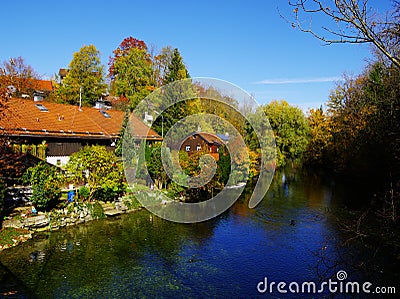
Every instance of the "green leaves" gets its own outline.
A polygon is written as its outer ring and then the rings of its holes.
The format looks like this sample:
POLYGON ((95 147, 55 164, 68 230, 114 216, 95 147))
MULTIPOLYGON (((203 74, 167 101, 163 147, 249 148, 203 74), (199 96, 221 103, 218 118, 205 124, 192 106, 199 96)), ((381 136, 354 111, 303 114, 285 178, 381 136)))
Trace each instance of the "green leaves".
POLYGON ((165 77, 164 84, 172 83, 172 82, 185 79, 190 77, 185 65, 183 62, 183 59, 179 52, 177 48, 175 48, 173 52, 171 60, 167 68, 165 77))
POLYGON ((306 149, 308 143, 309 131, 309 127, 306 119, 302 111, 298 108, 290 105, 285 101, 274 101, 264 107, 264 111, 268 118, 275 135, 275 139, 277 150, 277 166, 284 166, 289 161, 294 161, 299 160, 306 149))
POLYGON ((50 208, 57 203, 61 196, 61 187, 64 180, 63 176, 59 173, 57 168, 53 167, 46 163, 42 162, 33 167, 28 168, 26 172, 24 173, 23 178, 24 183, 28 184, 32 186, 33 193, 31 199, 32 203, 39 209, 46 209, 50 208))
POLYGON ((72 154, 66 168, 73 182, 77 184, 86 184, 90 190, 90 193, 88 197, 89 200, 95 199, 110 200, 114 199, 123 194, 126 188, 126 184, 124 180, 123 169, 122 162, 118 160, 114 153, 114 152, 109 151, 103 146, 86 146, 83 149, 76 153, 72 154))
POLYGON ((80 100, 80 92, 82 99, 82 104, 88 106, 92 106, 101 96, 106 90, 107 86, 104 82, 103 75, 104 77, 104 68, 100 60, 100 53, 93 44, 81 48, 79 52, 74 53, 73 58, 69 65, 69 70, 58 91, 59 95, 63 101, 72 104, 77 104, 80 100))
POLYGON ((152 72, 151 62, 145 49, 133 48, 129 50, 125 55, 117 57, 114 62, 113 69, 114 80, 112 82, 115 95, 124 96, 130 99, 131 108, 134 108, 138 102, 149 94, 152 89, 150 87, 152 72))

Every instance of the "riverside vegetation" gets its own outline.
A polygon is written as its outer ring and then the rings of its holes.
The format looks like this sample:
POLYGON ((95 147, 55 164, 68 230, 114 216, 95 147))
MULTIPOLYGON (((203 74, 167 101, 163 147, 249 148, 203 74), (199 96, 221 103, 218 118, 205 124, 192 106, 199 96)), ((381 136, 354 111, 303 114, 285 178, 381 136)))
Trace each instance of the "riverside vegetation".
MULTIPOLYGON (((371 27, 357 27, 357 17, 345 19, 334 14, 355 10, 342 4, 339 10, 321 9, 320 13, 325 13, 338 22, 347 22, 357 37, 366 35, 366 41, 375 45, 375 59, 369 63, 361 74, 352 77, 346 76, 331 93, 325 108, 312 109, 305 115, 300 109, 290 106, 286 101, 275 101, 261 107, 268 117, 275 135, 277 148, 277 167, 282 167, 286 164, 296 164, 311 172, 326 176, 335 175, 337 179, 352 182, 352 188, 364 193, 362 201, 356 203, 358 217, 343 224, 343 228, 353 234, 355 238, 377 246, 384 246, 395 255, 399 255, 400 152, 400 102, 399 35, 398 24, 400 9, 396 1, 389 21, 380 26, 373 20, 367 19, 371 27), (375 35, 369 35, 361 29, 376 30, 375 35), (371 221, 375 224, 372 229, 365 224, 371 221), (377 36, 379 40, 371 40, 370 36, 377 36), (373 240, 383 240, 382 244, 373 240)), ((167 46, 154 56, 143 41, 130 37, 125 39, 113 53, 109 65, 110 90, 113 95, 120 97, 119 108, 128 111, 134 109, 138 102, 158 87, 190 76, 178 50, 167 46)), ((114 155, 98 147, 86 148, 71 157, 67 170, 74 181, 86 184, 88 189, 81 189, 80 195, 87 203, 96 200, 111 200, 122 196, 126 191, 126 184, 122 178, 122 165, 118 156, 121 152, 120 142, 114 155), (88 161, 86 165, 77 162, 80 155, 88 161), (93 166, 99 161, 108 161, 97 167, 93 166), (85 176, 85 170, 89 170, 89 176, 85 176)), ((83 84, 87 86, 82 97, 83 104, 91 105, 95 92, 102 92, 103 70, 98 58, 99 53, 94 46, 86 46, 75 54, 66 79, 70 83, 70 89, 61 88, 49 98, 54 101, 76 103, 79 92, 75 87, 83 84), (81 63, 89 65, 91 60, 94 66, 80 72, 77 66, 81 63)), ((215 113, 234 124, 245 139, 252 161, 250 174, 254 177, 258 175, 257 163, 259 155, 258 142, 245 120, 238 118, 224 105, 209 105, 201 99, 182 102, 169 109, 154 120, 153 127, 160 135, 180 119, 196 113, 215 113)), ((27 172, 35 194, 32 199, 41 209, 49 209, 56 201, 55 195, 64 177, 41 166, 27 172), (39 181, 42 172, 46 172, 44 183, 39 181)), ((146 160, 151 175, 162 188, 173 194, 190 195, 191 190, 184 190, 173 184, 161 169, 159 164, 159 146, 146 149, 146 160)), ((229 169, 225 163, 231 159, 221 159, 219 175, 209 189, 203 191, 208 193, 224 183, 225 174, 229 169)), ((3 171, 18 172, 18 166, 10 170, 4 162, 13 152, 8 149, 7 138, 3 138, 1 162, 3 171)), ((6 87, 10 84, 10 77, 2 76, 0 84, 1 90, 0 115, 7 103, 6 87)), ((188 173, 196 173, 199 165, 191 162, 189 157, 181 156, 188 173)), ((304 1, 299 1, 294 12, 307 11, 304 1)), ((27 66, 28 74, 34 76, 33 68, 27 66)), ((219 91, 207 90, 205 94, 219 91)), ((4 187, 0 188, 0 194, 4 193, 4 187)), ((206 128, 208 124, 200 124, 206 128)))

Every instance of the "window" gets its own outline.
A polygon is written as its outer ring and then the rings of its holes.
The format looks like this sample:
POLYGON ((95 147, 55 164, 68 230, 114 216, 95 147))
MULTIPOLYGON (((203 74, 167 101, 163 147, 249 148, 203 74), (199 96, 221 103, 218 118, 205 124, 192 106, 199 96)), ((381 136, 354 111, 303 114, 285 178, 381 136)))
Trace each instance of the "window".
POLYGON ((105 118, 111 118, 111 117, 106 111, 102 110, 100 110, 100 111, 105 118))
POLYGON ((196 151, 200 151, 201 150, 201 146, 199 145, 197 145, 196 149, 198 150, 196 151))
POLYGON ((40 104, 35 104, 35 108, 36 107, 42 112, 48 112, 48 110, 44 105, 40 104))
POLYGON ((190 145, 187 145, 185 149, 186 149, 187 152, 191 151, 190 150, 190 145))

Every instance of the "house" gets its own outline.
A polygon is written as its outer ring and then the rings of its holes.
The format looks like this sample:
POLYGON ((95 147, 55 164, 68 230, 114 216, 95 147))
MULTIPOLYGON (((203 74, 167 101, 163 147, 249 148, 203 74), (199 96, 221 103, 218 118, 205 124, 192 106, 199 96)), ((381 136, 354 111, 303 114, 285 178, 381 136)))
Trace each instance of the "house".
POLYGON ((69 71, 69 70, 64 68, 60 68, 59 71, 58 76, 59 74, 60 82, 62 82, 63 80, 67 75, 69 71))
MULTIPOLYGON (((219 155, 218 151, 221 146, 228 140, 224 137, 225 141, 220 137, 216 135, 204 132, 195 132, 185 138, 180 147, 180 150, 186 152, 190 155, 196 152, 202 151, 206 151, 212 155, 218 162, 219 159, 219 155)), ((226 135, 221 135, 224 136, 226 135)))
MULTIPOLYGON (((114 149, 117 141, 120 137, 120 132, 125 116, 125 112, 114 110, 106 110, 91 108, 80 108, 77 106, 47 102, 22 99, 9 99, 5 113, 6 116, 0 119, 0 135, 6 135, 17 142, 24 144, 40 145, 45 141, 47 146, 46 153, 46 161, 57 166, 62 166, 67 163, 71 154, 78 151, 86 145, 104 145, 110 150, 114 149)), ((161 141, 162 139, 154 130, 150 129, 137 118, 132 117, 133 123, 133 134, 136 140, 161 141)))
POLYGON ((31 98, 33 96, 34 99, 38 101, 43 100, 43 98, 47 97, 50 93, 54 91, 53 81, 49 80, 41 80, 33 78, 16 77, 9 80, 10 84, 8 87, 11 97, 31 98))

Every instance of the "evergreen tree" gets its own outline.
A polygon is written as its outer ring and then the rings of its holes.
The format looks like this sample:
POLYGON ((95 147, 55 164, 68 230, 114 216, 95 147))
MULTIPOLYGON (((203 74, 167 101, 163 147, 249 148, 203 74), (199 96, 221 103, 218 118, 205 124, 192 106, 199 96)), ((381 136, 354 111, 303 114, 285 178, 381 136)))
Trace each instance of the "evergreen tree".
POLYGON ((166 76, 165 77, 164 84, 172 83, 172 82, 188 78, 190 78, 189 74, 183 61, 183 59, 179 52, 179 51, 176 47, 173 52, 171 60, 167 68, 166 76))

